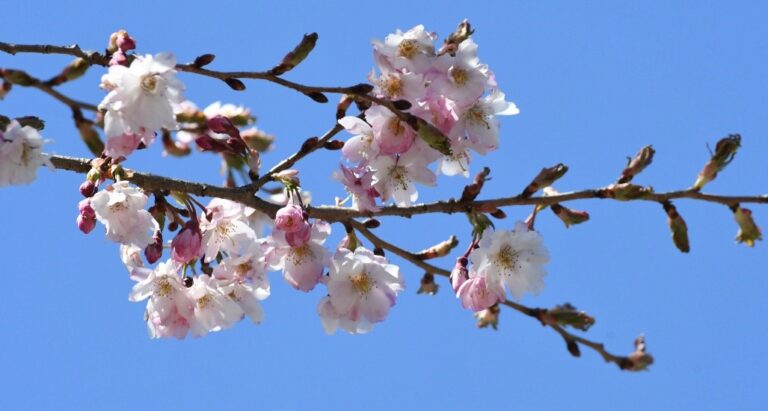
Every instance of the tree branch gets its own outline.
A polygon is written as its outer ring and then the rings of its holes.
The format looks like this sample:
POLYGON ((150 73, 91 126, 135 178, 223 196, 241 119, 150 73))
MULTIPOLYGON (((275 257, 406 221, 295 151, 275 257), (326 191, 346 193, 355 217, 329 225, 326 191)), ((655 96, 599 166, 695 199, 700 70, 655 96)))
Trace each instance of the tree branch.
MULTIPOLYGON (((615 364, 622 370, 627 369, 632 367, 632 362, 629 358, 612 354, 605 349, 602 343, 595 342, 580 336, 571 333, 558 324, 545 321, 545 316, 548 310, 543 308, 533 308, 508 300, 502 303, 502 304, 515 310, 520 313, 540 321, 542 325, 550 327, 560 335, 568 345, 570 341, 587 347, 599 353, 606 362, 610 362, 615 364)), ((350 220, 349 223, 359 232, 376 246, 389 251, 424 270, 428 272, 446 277, 450 277, 450 271, 425 262, 412 253, 384 240, 373 233, 358 221, 350 220)))
MULTIPOLYGON (((311 217, 333 222, 365 217, 395 216, 410 217, 421 214, 436 213, 444 213, 448 214, 478 210, 484 210, 494 207, 525 205, 548 205, 583 199, 605 199, 600 190, 591 189, 545 197, 531 197, 525 198, 518 196, 476 201, 457 201, 453 199, 407 207, 389 206, 381 207, 379 212, 363 212, 350 208, 330 206, 307 207, 307 211, 311 217)), ((221 198, 239 202, 271 215, 275 213, 279 207, 254 195, 251 185, 234 188, 223 187, 176 179, 131 170, 127 170, 129 175, 127 179, 149 191, 164 190, 178 191, 200 196, 221 198)), ((703 193, 690 189, 661 193, 655 193, 633 201, 639 200, 657 202, 683 198, 718 203, 730 206, 737 203, 768 203, 768 195, 754 196, 725 196, 703 193)), ((50 159, 56 168, 87 174, 91 167, 89 159, 52 155, 50 159)), ((304 156, 294 157, 294 163, 304 156)), ((283 164, 283 169, 291 166, 283 164)))

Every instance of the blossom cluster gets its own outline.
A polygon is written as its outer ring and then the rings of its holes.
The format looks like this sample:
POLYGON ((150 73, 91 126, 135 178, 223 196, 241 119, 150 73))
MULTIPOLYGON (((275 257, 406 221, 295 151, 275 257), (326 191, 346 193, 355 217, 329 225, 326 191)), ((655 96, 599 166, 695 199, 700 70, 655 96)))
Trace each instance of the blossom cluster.
POLYGON ((410 114, 427 123, 418 128, 385 105, 374 104, 364 112, 364 117, 347 116, 339 120, 340 124, 353 135, 343 147, 343 155, 352 165, 342 165, 339 178, 350 195, 354 207, 360 210, 376 211, 376 197, 385 202, 391 200, 399 206, 407 206, 419 198, 415 183, 431 186, 436 184, 437 174, 469 176, 469 168, 472 152, 484 155, 499 147, 499 115, 513 115, 519 112, 514 104, 506 101, 504 93, 499 90, 493 72, 478 59, 477 44, 468 36, 450 52, 436 52, 434 44, 437 36, 420 25, 405 32, 398 31, 389 35, 382 41, 374 41, 374 57, 378 70, 371 73, 369 79, 375 86, 374 93, 379 97, 392 101, 406 101, 410 114), (431 130, 432 126, 448 140, 437 144, 444 149, 436 150, 434 138, 416 129, 431 130), (434 170, 428 167, 433 163, 437 163, 434 170))
MULTIPOLYGON (((150 258, 150 251, 160 231, 155 217, 145 208, 148 198, 141 189, 132 186, 126 181, 119 181, 80 203, 79 221, 93 221, 87 231, 91 231, 96 220, 105 225, 107 238, 120 244, 121 258, 135 284, 129 297, 131 301, 147 301, 145 317, 152 338, 198 336, 228 328, 247 316, 256 324, 265 318, 260 302, 270 296, 269 271, 282 271, 284 280, 298 291, 309 292, 321 284, 327 287, 327 295, 319 302, 318 313, 327 332, 332 333, 339 327, 355 334, 370 331, 373 324, 384 320, 397 295, 404 287, 398 268, 361 246, 352 251, 340 246, 333 254, 323 246, 332 229, 328 223, 320 220, 309 221, 302 207, 292 201, 282 207, 273 220, 252 208, 225 199, 213 199, 197 216, 194 207, 188 209, 190 217, 170 243, 170 258, 156 264, 163 252, 163 243, 158 254, 150 258), (274 226, 268 236, 263 233, 266 226, 274 226), (192 272, 199 261, 202 273, 192 272)), ((167 218, 176 218, 173 207, 165 204, 167 218)))
MULTIPOLYGON (((229 328, 246 317, 259 324, 265 318, 261 303, 271 295, 268 272, 281 272, 286 283, 302 293, 325 288, 316 310, 327 333, 342 329, 350 333, 366 333, 386 318, 405 286, 400 270, 383 256, 361 246, 351 233, 333 250, 326 245, 332 229, 327 221, 308 218, 309 194, 301 192, 296 170, 285 170, 273 177, 286 188, 267 200, 281 206, 273 218, 240 203, 214 197, 206 206, 184 193, 146 192, 130 182, 120 164, 137 149, 151 145, 160 132, 167 155, 185 155, 193 143, 201 150, 219 153, 227 165, 229 185, 233 168, 258 174, 260 152, 268 149, 273 139, 256 128, 242 129, 254 123, 249 108, 216 102, 201 110, 183 97, 184 86, 176 77, 176 59, 171 53, 131 55, 136 41, 122 30, 111 37, 109 71, 101 78, 101 87, 108 92, 99 106, 103 114, 106 142, 103 155, 95 160, 79 191, 85 198, 78 203, 77 227, 87 235, 101 222, 107 239, 120 244, 120 257, 134 283, 129 301, 146 301, 145 317, 151 338, 199 336, 229 328)), ((374 57, 379 71, 370 73, 374 96, 406 108, 407 114, 384 104, 372 104, 359 115, 340 118, 339 124, 354 135, 341 149, 347 162, 339 174, 357 210, 378 211, 377 199, 407 207, 419 196, 413 182, 435 186, 438 174, 468 176, 471 153, 485 154, 498 148, 499 115, 517 114, 517 109, 497 87, 493 73, 477 58, 477 46, 468 35, 448 50, 435 51, 436 35, 418 26, 406 32, 399 31, 374 44, 374 57), (446 140, 438 144, 423 130, 434 130, 446 140)), ((451 282, 464 307, 478 312, 506 299, 506 292, 519 299, 526 292, 539 292, 548 256, 539 235, 521 223, 512 231, 485 231, 457 263, 451 282)), ((52 166, 42 150, 43 141, 36 129, 11 121, 0 134, 0 185, 30 183, 41 165, 52 166)))

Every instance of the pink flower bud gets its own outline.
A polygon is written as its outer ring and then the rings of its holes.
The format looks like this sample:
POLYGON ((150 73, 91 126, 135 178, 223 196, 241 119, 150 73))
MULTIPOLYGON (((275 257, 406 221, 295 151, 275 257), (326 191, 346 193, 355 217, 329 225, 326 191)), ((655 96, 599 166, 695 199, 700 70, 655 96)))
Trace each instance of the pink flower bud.
POLYGON ((287 233, 293 233, 306 228, 304 227, 309 225, 304 218, 304 212, 303 208, 297 205, 286 205, 277 211, 275 218, 275 227, 287 233))
POLYGON ((459 257, 456 261, 455 265, 450 275, 451 284, 454 291, 457 295, 461 286, 468 280, 467 261, 467 257, 459 257))
POLYGON ((300 247, 306 244, 310 240, 311 236, 312 228, 310 224, 305 224, 299 231, 287 233, 285 235, 286 240, 289 245, 294 248, 300 247))
POLYGON ((474 277, 464 282, 458 290, 457 295, 461 300, 462 307, 474 311, 479 311, 484 310, 492 306, 504 298, 503 289, 499 290, 489 289, 488 285, 484 277, 474 277))
POLYGON ((96 218, 90 218, 83 216, 81 213, 77 218, 77 225, 79 230, 85 234, 89 233, 95 228, 96 222, 96 218))
POLYGON ((82 200, 78 203, 78 208, 79 212, 83 217, 91 219, 95 219, 95 211, 91 206, 90 199, 87 198, 82 200))
POLYGON ((186 264, 198 258, 201 252, 202 236, 197 219, 192 219, 187 222, 182 229, 171 242, 172 253, 172 257, 175 261, 186 264))
POLYGON ((127 65, 127 58, 125 54, 121 51, 120 52, 119 50, 112 54, 112 55, 110 60, 108 64, 109 66, 122 65, 127 65))
POLYGON ((136 48, 136 42, 126 31, 122 31, 117 34, 116 40, 116 45, 120 51, 125 52, 132 50, 136 48))
POLYGON ((162 256, 163 250, 163 244, 162 233, 159 231, 155 231, 153 238, 153 242, 146 247, 144 251, 145 256, 148 262, 152 264, 159 260, 162 256))
POLYGON ((98 187, 97 186, 93 181, 87 180, 80 185, 79 190, 81 194, 85 197, 91 197, 98 191, 98 187))

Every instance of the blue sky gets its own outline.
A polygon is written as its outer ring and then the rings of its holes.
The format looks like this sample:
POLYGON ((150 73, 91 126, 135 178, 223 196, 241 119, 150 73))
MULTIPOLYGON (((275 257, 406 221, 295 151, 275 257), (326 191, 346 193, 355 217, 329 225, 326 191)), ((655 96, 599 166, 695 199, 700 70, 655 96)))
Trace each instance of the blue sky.
MULTIPOLYGON (((505 309, 498 332, 476 329, 471 314, 461 309, 446 287, 433 298, 415 294, 422 271, 401 262, 408 288, 387 320, 367 336, 325 335, 314 310, 322 292, 297 293, 274 275, 272 296, 265 302, 266 320, 260 327, 245 323, 199 340, 157 341, 147 339, 142 305, 126 301, 131 286, 114 245, 103 238, 101 227, 85 237, 74 227, 81 175, 42 171, 35 185, 0 189, 5 219, 0 244, 5 289, 0 304, 0 409, 220 409, 238 407, 274 409, 480 409, 504 407, 527 409, 724 409, 759 409, 765 384, 768 292, 766 243, 751 249, 734 243, 736 225, 727 207, 688 201, 676 203, 691 232, 692 253, 683 256, 672 246, 662 209, 653 204, 580 201, 573 206, 590 211, 593 221, 567 230, 548 212, 536 223, 553 257, 543 294, 522 300, 529 306, 549 306, 568 301, 596 316, 598 322, 587 334, 617 353, 630 353, 634 337, 643 332, 656 361, 649 373, 623 374, 586 348, 581 359, 571 358, 556 333, 505 309)), ((758 1, 590 2, 489 2, 459 6, 444 2, 229 2, 217 4, 138 2, 117 6, 100 2, 31 2, 6 4, 1 41, 24 43, 81 44, 84 48, 103 49, 111 32, 124 27, 138 40, 139 52, 173 51, 184 62, 206 52, 218 55, 212 69, 259 70, 270 67, 307 32, 316 31, 321 37, 310 59, 285 77, 309 84, 344 85, 362 82, 372 66, 370 40, 421 23, 444 36, 465 16, 476 26, 481 59, 495 71, 501 87, 522 113, 502 121, 502 149, 474 163, 491 167, 493 179, 485 188, 483 197, 516 194, 541 167, 564 161, 571 170, 558 184, 560 191, 603 186, 615 180, 629 156, 648 143, 657 149, 655 163, 636 180, 662 191, 688 187, 709 155, 705 146, 734 131, 743 134, 743 147, 732 164, 705 190, 725 194, 763 194, 768 192, 768 122, 766 118, 768 54, 767 6, 758 1)), ((334 104, 319 105, 299 94, 267 83, 249 82, 247 92, 234 92, 218 81, 182 74, 188 97, 203 107, 216 100, 248 105, 259 118, 258 126, 278 136, 277 149, 262 159, 269 166, 291 152, 307 137, 321 134, 333 124, 334 104)), ((72 125, 68 109, 35 90, 16 88, 0 104, 0 114, 41 116, 47 123, 44 136, 55 140, 51 150, 64 155, 88 156, 72 125)), ((463 216, 387 219, 377 233, 417 251, 456 233, 466 245, 468 229, 463 216)), ((218 184, 218 165, 214 156, 198 155, 182 160, 161 159, 159 145, 131 157, 128 167, 218 184)), ((326 152, 301 163, 302 181, 320 204, 343 192, 330 178, 339 154, 326 152)), ((0 67, 23 68, 42 78, 54 74, 69 60, 63 56, 0 56, 0 67)), ((96 103, 104 94, 97 86, 102 71, 96 67, 85 78, 61 88, 69 95, 96 103)), ((466 180, 442 177, 439 188, 421 190, 424 201, 458 195, 466 180)), ((529 209, 509 208, 502 228, 527 215, 529 209)), ((768 228, 767 208, 753 206, 757 223, 768 228)))

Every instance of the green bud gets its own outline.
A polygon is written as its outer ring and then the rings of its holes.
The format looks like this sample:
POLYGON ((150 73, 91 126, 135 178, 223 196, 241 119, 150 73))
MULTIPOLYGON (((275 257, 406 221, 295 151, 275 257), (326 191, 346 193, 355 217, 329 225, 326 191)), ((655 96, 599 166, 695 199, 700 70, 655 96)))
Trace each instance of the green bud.
POLYGON ((434 275, 430 272, 425 273, 420 282, 420 286, 418 290, 417 289, 417 294, 423 294, 434 295, 438 292, 439 286, 435 283, 434 279, 434 275))
POLYGON ((692 189, 699 190, 706 184, 716 178, 717 174, 729 164, 733 159, 737 151, 740 146, 741 138, 740 134, 732 134, 718 141, 714 152, 709 160, 699 174, 692 189))
POLYGON ((474 315, 477 320, 477 326, 480 328, 485 328, 490 327, 497 331, 499 319, 500 309, 497 303, 489 308, 481 311, 476 312, 474 315))
POLYGON ((603 188, 603 193, 606 197, 613 198, 620 201, 628 201, 643 198, 654 192, 652 187, 648 186, 648 187, 641 186, 629 183, 624 183, 620 184, 614 184, 604 189, 603 188))
POLYGON ((550 207, 553 213, 565 224, 567 228, 572 225, 579 224, 585 222, 589 220, 589 215, 586 211, 574 210, 564 206, 558 203, 553 203, 550 207))
POLYGON ((674 243, 679 250, 684 253, 688 253, 690 250, 687 228, 687 226, 684 220, 677 211, 675 206, 671 202, 667 201, 661 204, 662 205, 668 217, 668 222, 674 243))
POLYGON ((25 72, 20 70, 7 69, 3 69, 0 73, 5 79, 9 83, 18 85, 23 86, 33 86, 39 83, 39 80, 35 79, 25 72))
POLYGON ((286 54, 281 63, 270 70, 270 73, 276 75, 280 75, 292 69, 303 61, 315 47, 318 37, 318 33, 311 33, 309 34, 305 34, 300 43, 290 52, 286 54))
POLYGON ((621 365, 622 369, 630 371, 642 371, 647 369, 654 361, 653 357, 648 353, 646 352, 646 348, 644 336, 640 335, 635 341, 635 351, 628 356, 625 363, 621 365))
POLYGON ((426 121, 416 116, 411 116, 408 122, 417 132, 418 136, 431 147, 444 155, 449 156, 453 155, 449 139, 438 129, 426 121))
POLYGON ((460 43, 469 38, 474 32, 469 22, 466 19, 459 23, 456 30, 445 39, 444 44, 439 51, 437 55, 442 55, 447 53, 454 57, 460 43))
POLYGON ((655 152, 656 151, 649 145, 642 148, 629 162, 627 166, 623 171, 617 183, 629 183, 633 178, 635 176, 644 170, 652 162, 655 152))
POLYGON ((539 173, 519 196, 524 198, 531 197, 535 192, 551 185, 568 171, 568 167, 561 163, 554 166, 542 169, 539 173))
POLYGON ((739 226, 739 230, 736 237, 736 242, 743 243, 750 247, 754 246, 755 241, 762 240, 762 235, 760 230, 754 221, 751 210, 740 207, 738 204, 732 208, 735 219, 739 226))
POLYGON ((425 260, 435 258, 443 257, 449 254, 451 250, 457 246, 459 242, 457 237, 455 235, 451 235, 448 239, 435 245, 431 247, 416 253, 415 257, 421 260, 425 260))
POLYGON ((587 331, 595 323, 595 319, 587 314, 583 311, 578 311, 574 306, 569 303, 566 303, 545 311, 541 315, 541 320, 546 324, 556 324, 564 326, 569 326, 583 331, 587 331))

